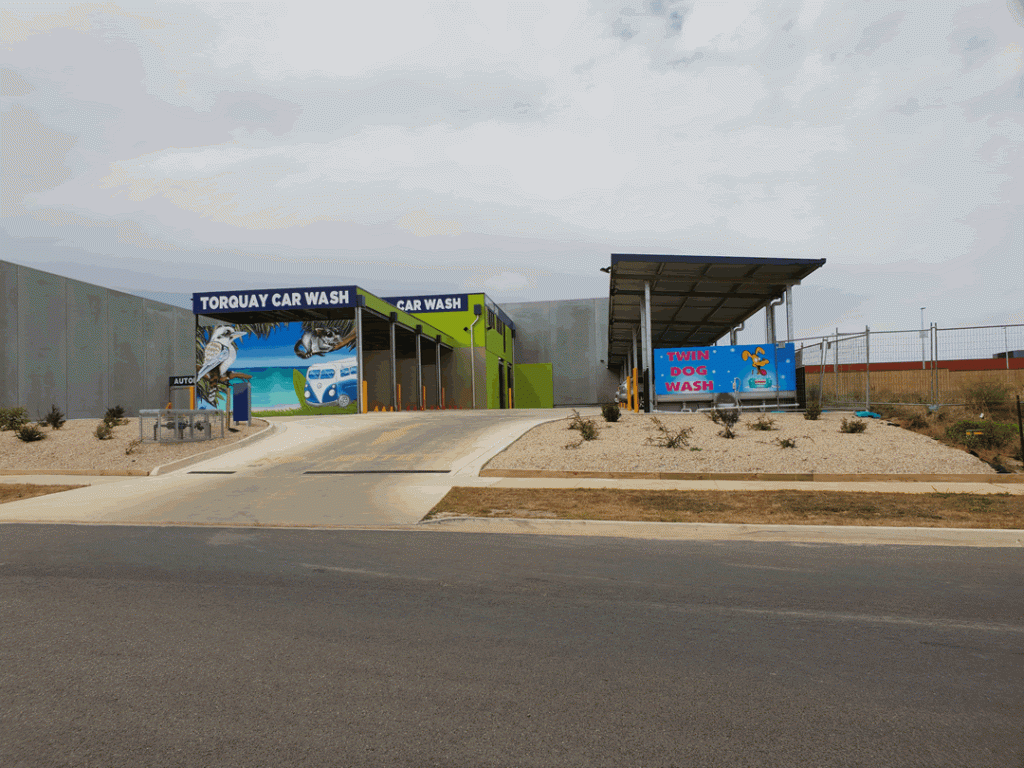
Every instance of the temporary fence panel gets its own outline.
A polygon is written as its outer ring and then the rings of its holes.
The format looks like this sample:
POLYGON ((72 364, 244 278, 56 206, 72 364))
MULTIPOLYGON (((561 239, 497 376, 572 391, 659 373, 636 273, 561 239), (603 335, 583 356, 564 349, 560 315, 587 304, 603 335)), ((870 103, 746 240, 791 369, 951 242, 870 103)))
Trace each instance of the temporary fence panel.
POLYGON ((863 333, 835 333, 829 336, 796 339, 798 367, 803 367, 808 398, 817 397, 820 404, 844 407, 868 408, 872 405, 918 403, 936 406, 965 404, 970 389, 982 381, 1003 384, 1010 390, 1024 390, 1024 325, 1010 325, 940 329, 933 323, 929 328, 897 331, 873 331, 866 327, 863 333))

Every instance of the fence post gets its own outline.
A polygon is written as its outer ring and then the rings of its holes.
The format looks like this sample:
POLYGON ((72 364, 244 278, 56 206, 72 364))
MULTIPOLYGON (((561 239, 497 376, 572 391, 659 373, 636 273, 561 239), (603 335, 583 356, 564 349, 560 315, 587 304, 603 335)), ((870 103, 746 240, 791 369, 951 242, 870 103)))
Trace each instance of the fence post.
POLYGON ((939 394, 938 355, 938 332, 937 323, 933 322, 930 327, 931 345, 932 388, 932 406, 938 406, 939 394))
POLYGON ((827 362, 827 355, 828 343, 826 339, 822 337, 820 344, 819 371, 819 399, 818 404, 820 408, 823 403, 823 384, 824 368, 827 362))
POLYGON ((870 383, 870 330, 868 326, 865 326, 865 410, 870 411, 871 400, 870 383))
POLYGON ((836 329, 836 334, 834 362, 834 379, 835 399, 835 403, 839 403, 839 381, 838 377, 839 371, 839 332, 837 327, 836 329))

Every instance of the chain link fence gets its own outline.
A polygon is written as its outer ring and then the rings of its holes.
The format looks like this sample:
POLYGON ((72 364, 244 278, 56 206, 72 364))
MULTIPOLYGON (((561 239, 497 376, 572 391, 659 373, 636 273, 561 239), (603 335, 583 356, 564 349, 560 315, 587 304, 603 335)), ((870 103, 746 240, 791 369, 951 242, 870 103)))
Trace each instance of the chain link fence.
POLYGON ((1024 393, 1024 325, 1008 325, 955 328, 939 328, 934 324, 925 330, 872 331, 868 328, 860 332, 791 340, 797 347, 797 369, 803 371, 803 389, 808 400, 816 399, 821 405, 870 409, 872 405, 918 403, 934 406, 967 404, 979 387, 1024 393))

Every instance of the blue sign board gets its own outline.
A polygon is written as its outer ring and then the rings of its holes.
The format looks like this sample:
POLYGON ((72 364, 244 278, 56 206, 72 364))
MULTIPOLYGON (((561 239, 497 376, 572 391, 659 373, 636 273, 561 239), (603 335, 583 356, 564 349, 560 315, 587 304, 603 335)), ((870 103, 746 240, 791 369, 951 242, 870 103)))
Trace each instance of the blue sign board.
POLYGON ((789 343, 779 346, 771 344, 757 345, 656 349, 654 353, 655 393, 660 400, 674 400, 710 399, 717 393, 737 393, 748 398, 760 395, 795 394, 795 344, 789 343))
POLYGON ((391 297, 385 297, 384 300, 404 312, 412 313, 465 311, 469 309, 469 299, 467 294, 451 294, 449 295, 426 295, 391 297))
POLYGON ((308 309, 345 308, 357 306, 357 286, 332 286, 325 287, 251 290, 198 293, 193 293, 193 312, 198 315, 209 313, 268 311, 283 309, 308 309))
POLYGON ((249 383, 243 382, 241 383, 236 383, 232 385, 232 418, 235 422, 248 421, 250 420, 251 391, 249 383))

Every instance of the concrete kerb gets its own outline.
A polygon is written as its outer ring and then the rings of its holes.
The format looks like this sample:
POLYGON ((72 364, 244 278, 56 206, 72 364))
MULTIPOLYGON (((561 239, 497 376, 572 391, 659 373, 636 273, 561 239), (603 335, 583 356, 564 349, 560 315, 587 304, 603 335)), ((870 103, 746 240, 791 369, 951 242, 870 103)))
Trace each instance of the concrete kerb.
POLYGON ((866 545, 925 546, 1024 547, 1024 530, 935 528, 900 528, 884 526, 757 525, 737 524, 632 522, 573 520, 540 520, 524 518, 482 518, 462 516, 421 521, 419 526, 461 533, 506 533, 569 536, 589 536, 668 540, 719 541, 750 541, 813 544, 828 544, 832 543, 866 545))
POLYGON ((254 434, 230 444, 218 447, 202 453, 187 457, 156 467, 148 473, 151 477, 164 474, 214 458, 251 444, 271 435, 276 432, 276 425, 269 421, 267 427, 254 434))
POLYGON ((479 472, 479 477, 501 478, 568 479, 641 480, 716 481, 803 482, 835 483, 894 482, 1024 484, 1024 474, 835 474, 813 473, 708 473, 557 470, 509 469, 485 469, 479 472))

